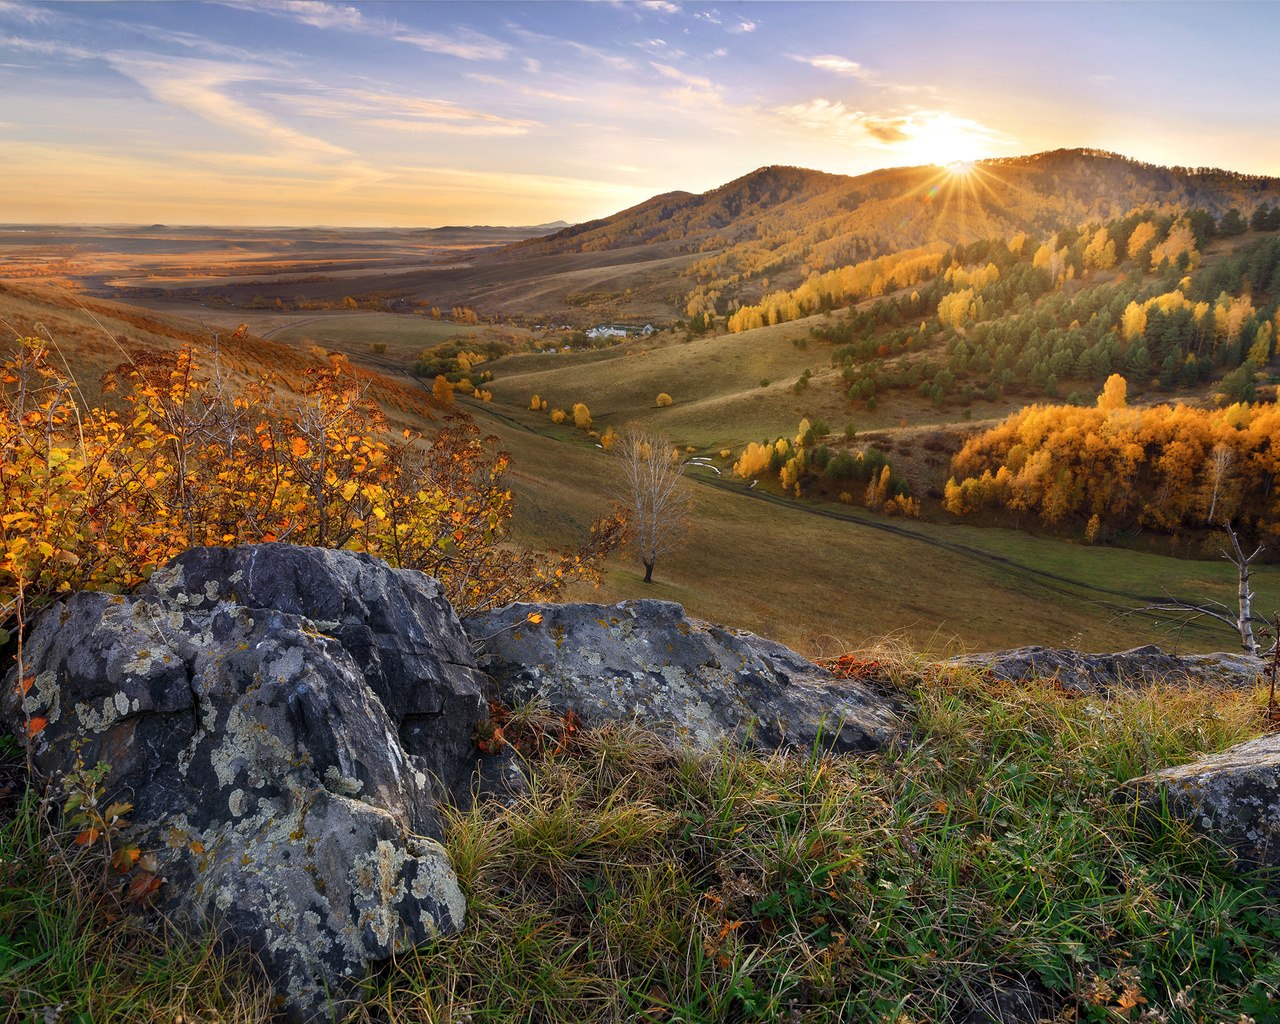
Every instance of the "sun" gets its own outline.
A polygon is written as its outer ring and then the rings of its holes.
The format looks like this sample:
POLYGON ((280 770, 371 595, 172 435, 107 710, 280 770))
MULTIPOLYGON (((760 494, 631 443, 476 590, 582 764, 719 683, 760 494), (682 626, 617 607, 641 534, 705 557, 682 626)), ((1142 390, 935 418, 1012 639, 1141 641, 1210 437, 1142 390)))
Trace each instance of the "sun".
POLYGON ((974 172, 974 162, 971 160, 954 160, 944 165, 944 168, 947 174, 952 177, 966 177, 974 172))

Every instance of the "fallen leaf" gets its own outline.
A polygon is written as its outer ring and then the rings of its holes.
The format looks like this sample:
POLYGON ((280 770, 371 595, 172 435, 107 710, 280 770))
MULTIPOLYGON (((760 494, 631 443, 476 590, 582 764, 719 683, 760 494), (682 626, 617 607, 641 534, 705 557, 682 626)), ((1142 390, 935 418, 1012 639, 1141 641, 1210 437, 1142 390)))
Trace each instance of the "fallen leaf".
POLYGON ((128 892, 129 897, 136 900, 142 899, 154 892, 162 883, 162 879, 152 874, 143 872, 136 876, 129 885, 128 892))

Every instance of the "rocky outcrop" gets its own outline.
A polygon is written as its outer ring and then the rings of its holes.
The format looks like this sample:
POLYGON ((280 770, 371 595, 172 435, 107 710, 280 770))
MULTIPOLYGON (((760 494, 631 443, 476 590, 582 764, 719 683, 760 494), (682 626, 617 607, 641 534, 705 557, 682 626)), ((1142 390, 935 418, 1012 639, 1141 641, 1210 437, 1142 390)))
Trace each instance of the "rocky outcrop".
MULTIPOLYGON (((224 930, 253 947, 293 1018, 322 1020, 371 964, 430 936, 455 931, 463 921, 464 899, 442 846, 440 802, 470 803, 478 756, 470 737, 488 709, 469 643, 438 585, 420 572, 393 570, 366 555, 269 543, 235 549, 204 548, 185 552, 156 574, 136 597, 82 592, 47 610, 25 644, 25 712, 46 724, 30 740, 35 766, 46 776, 72 769, 77 750, 86 764, 109 763, 108 797, 134 803, 132 841, 159 855, 165 910, 192 930, 224 930)), ((11 672, 0 711, 10 730, 23 723, 22 686, 11 672)), ((494 782, 519 784, 510 763, 496 762, 487 773, 494 782)))
POLYGON ((1280 868, 1280 734, 1273 733, 1235 746, 1215 755, 1132 780, 1116 793, 1116 802, 1132 804, 1138 820, 1154 828, 1165 815, 1185 821, 1195 830, 1221 845, 1240 871, 1280 868))
POLYGON ((951 659, 949 666, 982 668, 995 679, 1054 681, 1061 687, 1082 692, 1103 692, 1116 686, 1145 686, 1158 682, 1201 687, 1243 687, 1253 685, 1265 666, 1264 660, 1245 654, 1223 653, 1179 656, 1166 653, 1156 646, 1151 645, 1111 654, 1088 654, 1075 651, 1032 646, 997 652, 974 654, 951 659))
POLYGON ((687 618, 680 604, 641 599, 610 606, 591 604, 518 604, 463 620, 502 702, 515 705, 539 698, 557 712, 573 712, 588 726, 616 720, 633 723, 705 751, 726 740, 758 749, 819 747, 838 752, 871 751, 895 735, 898 721, 888 701, 859 682, 840 680, 781 645, 750 634, 687 618))
MULTIPOLYGON (((23 670, 10 672, 0 693, 0 727, 26 733, 34 765, 45 778, 106 762, 107 799, 132 802, 130 840, 158 857, 162 910, 194 932, 224 932, 254 949, 293 1020, 319 1021, 333 1018, 371 966, 416 943, 460 928, 466 905, 443 846, 442 805, 468 806, 478 793, 509 796, 523 787, 513 753, 481 758, 472 738, 488 717, 486 687, 510 706, 538 700, 589 725, 628 721, 705 752, 727 742, 758 750, 871 751, 899 735, 893 701, 857 679, 839 679, 778 643, 686 617, 680 605, 652 600, 603 605, 519 604, 459 621, 435 581, 358 554, 272 544, 189 550, 162 569, 135 596, 79 593, 48 609, 25 638, 23 670)), ((1166 807, 1230 847, 1242 864, 1275 867, 1280 843, 1280 737, 1267 737, 1200 762, 1136 780, 1121 795, 1149 818, 1166 807)), ((1173 678, 1197 685, 1242 685, 1254 681, 1262 663, 1229 654, 1175 658, 1150 647, 1111 656, 1026 648, 954 661, 983 668, 998 678, 1056 678, 1061 685, 1088 690, 1173 678)), ((974 1001, 970 1020, 1013 1020, 1036 1010, 1030 989, 1002 986, 974 1001)))

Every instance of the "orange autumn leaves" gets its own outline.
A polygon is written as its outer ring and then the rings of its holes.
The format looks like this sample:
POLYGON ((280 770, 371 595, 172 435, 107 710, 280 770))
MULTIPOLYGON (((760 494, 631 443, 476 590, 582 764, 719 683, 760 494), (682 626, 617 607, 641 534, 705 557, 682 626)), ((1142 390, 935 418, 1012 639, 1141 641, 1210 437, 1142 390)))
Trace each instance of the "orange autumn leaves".
POLYGON ((0 630, 7 630, 65 592, 87 589, 121 592, 132 588, 179 551, 191 546, 277 541, 354 549, 384 558, 394 566, 422 569, 438 577, 460 610, 554 592, 572 579, 592 575, 594 563, 617 542, 621 524, 605 524, 577 555, 547 558, 500 547, 512 497, 503 480, 508 460, 465 419, 452 419, 431 441, 389 433, 384 415, 349 369, 334 364, 314 369, 281 398, 265 381, 234 392, 222 379, 204 380, 190 346, 173 353, 139 352, 104 381, 104 390, 120 389, 122 409, 88 408, 70 376, 57 365, 47 342, 25 338, 0 372, 0 495, 0 630))
POLYGON ((1014 413, 992 430, 970 440, 952 460, 953 477, 946 486, 945 507, 958 516, 997 506, 1036 513, 1046 524, 1077 516, 1090 519, 1093 535, 1102 522, 1132 522, 1161 531, 1216 524, 1242 516, 1256 523, 1260 535, 1280 534, 1280 495, 1271 484, 1280 466, 1280 412, 1276 406, 1241 403, 1213 411, 1181 405, 1136 409, 1127 407, 1125 379, 1113 374, 1094 407, 1034 405, 1014 413))

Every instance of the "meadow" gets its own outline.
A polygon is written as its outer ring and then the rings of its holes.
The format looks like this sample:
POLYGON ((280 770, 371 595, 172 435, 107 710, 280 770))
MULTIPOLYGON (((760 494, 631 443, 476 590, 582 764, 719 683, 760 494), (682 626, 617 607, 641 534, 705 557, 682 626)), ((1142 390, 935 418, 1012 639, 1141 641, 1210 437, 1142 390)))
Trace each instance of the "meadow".
MULTIPOLYGON (((645 586, 640 562, 628 553, 609 562, 600 589, 578 589, 577 599, 604 602, 651 597, 681 602, 695 616, 764 634, 814 657, 892 636, 919 650, 940 654, 1038 644, 1098 651, 1124 649, 1165 640, 1164 629, 1148 616, 1119 616, 1119 612, 1159 600, 1164 587, 1181 595, 1234 603, 1236 572, 1226 561, 1173 559, 1140 551, 1068 543, 1012 529, 888 519, 852 506, 798 502, 729 479, 727 461, 716 459, 724 476, 700 470, 689 482, 695 509, 687 548, 656 568, 653 583, 645 586)), ((572 427, 555 427, 543 417, 545 435, 491 417, 484 405, 472 404, 478 424, 496 434, 514 458, 515 539, 534 547, 567 547, 582 540, 592 520, 607 510, 613 470, 608 456, 572 427), (555 466, 554 472, 533 472, 532 466, 555 466)), ((1234 650, 1239 639, 1224 629, 1193 629, 1182 636, 1180 650, 1234 650)), ((1280 609, 1280 569, 1267 564, 1253 577, 1260 610, 1280 609)))

